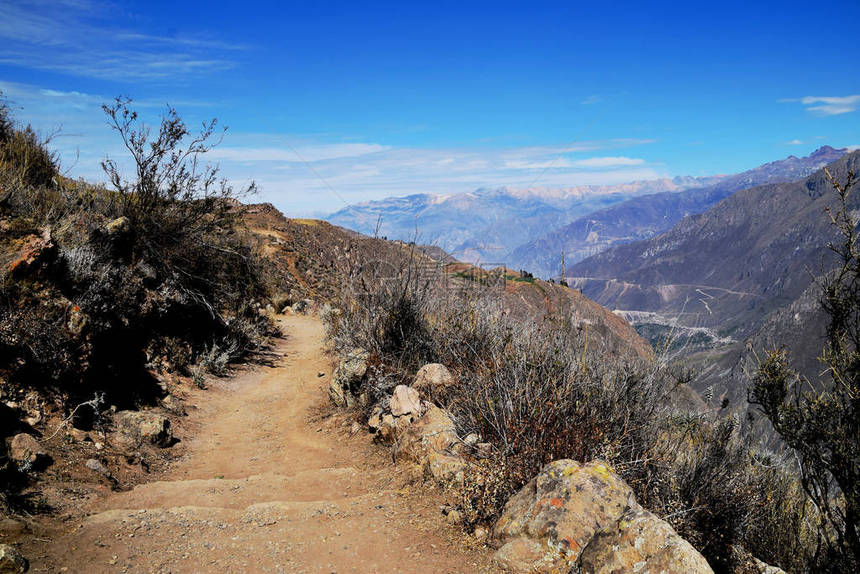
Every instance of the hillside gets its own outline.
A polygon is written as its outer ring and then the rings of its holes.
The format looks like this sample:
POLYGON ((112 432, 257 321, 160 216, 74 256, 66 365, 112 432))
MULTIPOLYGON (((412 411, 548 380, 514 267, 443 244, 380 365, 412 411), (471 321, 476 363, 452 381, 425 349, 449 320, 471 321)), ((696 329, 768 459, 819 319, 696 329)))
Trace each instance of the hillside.
MULTIPOLYGON (((796 300, 811 283, 810 271, 829 269, 830 260, 824 247, 833 237, 834 232, 825 213, 826 208, 833 205, 836 198, 822 170, 801 181, 761 186, 735 193, 702 214, 686 217, 671 230, 652 239, 618 246, 581 262, 571 268, 568 279, 588 296, 613 309, 655 312, 666 318, 677 318, 682 325, 710 327, 738 339, 755 332, 767 314, 796 300)), ((854 151, 828 166, 835 177, 844 178, 848 170, 856 170, 860 161, 860 153, 854 151)))
POLYGON ((396 276, 413 257, 426 278, 433 282, 434 288, 455 293, 472 290, 479 291, 485 296, 501 298, 504 306, 510 314, 524 321, 539 321, 546 316, 560 312, 571 315, 578 324, 590 326, 593 344, 611 352, 623 352, 632 348, 639 356, 650 356, 650 346, 621 318, 586 298, 578 291, 532 278, 522 278, 518 272, 508 270, 492 273, 468 264, 452 262, 449 256, 437 248, 428 248, 401 242, 369 237, 339 227, 324 221, 286 218, 270 204, 250 205, 245 215, 249 228, 258 238, 260 251, 276 269, 277 284, 290 302, 305 298, 337 303, 351 280, 358 277, 366 278, 370 269, 375 280, 396 276))
POLYGON ((823 146, 808 156, 800 158, 793 156, 726 177, 709 186, 678 191, 669 191, 639 196, 587 215, 516 248, 505 258, 509 265, 526 269, 545 277, 557 277, 561 269, 561 253, 565 254, 568 266, 616 245, 649 238, 670 229, 684 217, 705 211, 718 202, 736 192, 753 186, 794 181, 804 178, 844 155, 847 150, 823 146))
POLYGON ((373 236, 379 224, 379 235, 394 239, 438 245, 462 261, 502 264, 506 254, 516 247, 586 214, 643 194, 676 191, 711 184, 720 178, 679 178, 613 185, 560 188, 488 188, 469 193, 450 195, 431 195, 427 194, 391 198, 352 205, 326 217, 329 222, 373 236))

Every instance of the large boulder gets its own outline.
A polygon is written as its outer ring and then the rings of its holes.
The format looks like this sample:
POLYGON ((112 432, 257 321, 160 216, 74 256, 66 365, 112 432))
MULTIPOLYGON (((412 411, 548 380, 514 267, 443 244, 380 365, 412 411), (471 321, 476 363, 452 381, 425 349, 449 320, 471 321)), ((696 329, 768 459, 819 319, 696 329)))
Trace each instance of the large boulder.
POLYGON ((450 372, 444 365, 437 363, 432 363, 425 365, 419 369, 411 386, 422 394, 432 399, 437 401, 444 398, 450 386, 454 383, 454 379, 450 372))
POLYGON ((13 547, 7 544, 0 544, 0 574, 22 574, 27 571, 29 566, 27 560, 13 547))
POLYGON ((688 542, 679 536, 669 524, 646 510, 638 508, 627 513, 615 524, 597 533, 583 550, 580 559, 580 565, 582 573, 599 574, 613 574, 619 572, 656 572, 702 574, 713 574, 712 570, 702 555, 688 542))
POLYGON ((396 439, 395 451, 398 459, 410 460, 421 463, 432 453, 446 452, 458 443, 458 438, 453 420, 447 412, 431 404, 426 404, 427 410, 409 425, 404 427, 396 439))
POLYGON ((509 500, 493 529, 493 541, 501 547, 494 557, 496 564, 504 570, 512 572, 545 572, 572 568, 585 547, 598 531, 611 527, 628 511, 640 508, 630 487, 603 462, 595 461, 585 464, 570 460, 558 460, 544 466, 538 475, 509 500))
POLYGON ((37 469, 42 468, 50 463, 50 457, 37 440, 32 435, 22 433, 14 436, 9 443, 9 457, 20 467, 25 467, 33 469, 37 469))
POLYGON ((157 413, 145 411, 120 411, 113 416, 116 429, 111 441, 117 446, 133 449, 145 444, 149 444, 161 447, 167 447, 172 445, 174 441, 169 419, 157 413))
POLYGON ((423 410, 419 393, 416 389, 403 385, 398 385, 394 390, 393 394, 389 402, 390 411, 393 416, 398 417, 409 415, 419 416, 423 410))
POLYGON ((336 368, 330 383, 329 392, 330 397, 334 404, 341 407, 348 407, 353 405, 366 375, 368 367, 369 352, 357 348, 350 351, 341 359, 336 368))

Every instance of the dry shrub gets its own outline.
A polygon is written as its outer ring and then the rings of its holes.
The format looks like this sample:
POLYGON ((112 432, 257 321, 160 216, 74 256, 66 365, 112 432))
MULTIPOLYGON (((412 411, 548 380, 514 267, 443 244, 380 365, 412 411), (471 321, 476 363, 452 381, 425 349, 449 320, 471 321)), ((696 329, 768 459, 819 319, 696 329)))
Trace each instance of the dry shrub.
MULTIPOLYGON (((129 108, 127 99, 105 108, 136 163, 135 175, 127 181, 112 160, 104 163, 114 190, 68 180, 60 175, 48 139, 40 139, 32 129, 17 127, 0 98, 0 217, 6 237, 49 236, 53 257, 40 260, 17 278, 4 277, 0 290, 0 369, 8 369, 15 383, 89 394, 92 386, 134 387, 148 360, 167 355, 167 364, 181 371, 218 348, 216 364, 227 363, 261 350, 275 326, 249 303, 266 295, 259 259, 238 224, 242 211, 235 198, 248 190, 235 191, 217 176, 217 167, 203 166, 201 155, 213 147, 214 121, 197 137, 192 136, 174 109, 168 109, 158 130, 151 132, 129 108), (70 308, 82 318, 77 332, 71 332, 68 323, 70 308)), ((13 250, 22 242, 7 241, 13 250)))
POLYGON ((664 517, 702 552, 717 571, 730 571, 737 566, 730 560, 732 545, 743 545, 756 556, 796 572, 804 570, 812 553, 810 507, 805 502, 789 462, 761 452, 740 437, 737 420, 681 411, 672 406, 673 391, 691 379, 691 372, 662 360, 648 361, 626 356, 613 356, 588 348, 582 327, 561 314, 539 323, 524 323, 507 317, 493 291, 456 293, 439 288, 440 283, 409 269, 421 263, 415 256, 390 264, 397 271, 373 284, 357 273, 355 282, 346 288, 341 313, 326 312, 330 336, 339 350, 363 347, 382 359, 383 390, 397 380, 408 380, 425 362, 441 362, 454 372, 459 382, 447 399, 462 434, 474 432, 493 444, 496 453, 471 471, 461 492, 461 506, 468 525, 493 522, 508 498, 536 474, 542 465, 560 458, 607 460, 631 486, 644 506, 664 517))

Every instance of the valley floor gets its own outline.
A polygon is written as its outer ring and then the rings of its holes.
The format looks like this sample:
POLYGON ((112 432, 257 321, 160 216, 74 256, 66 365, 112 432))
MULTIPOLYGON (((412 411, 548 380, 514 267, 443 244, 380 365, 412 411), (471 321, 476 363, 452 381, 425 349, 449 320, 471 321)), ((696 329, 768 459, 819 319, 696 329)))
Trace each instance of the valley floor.
POLYGON ((24 544, 24 552, 31 560, 31 571, 100 572, 429 572, 438 573, 487 571, 490 550, 468 542, 440 513, 440 493, 413 481, 412 474, 394 466, 361 430, 352 436, 343 416, 326 416, 326 392, 331 365, 324 352, 323 327, 315 316, 289 316, 280 323, 287 337, 276 342, 277 362, 273 366, 253 368, 201 395, 184 428, 188 454, 159 480, 96 500, 85 517, 73 518, 24 544))

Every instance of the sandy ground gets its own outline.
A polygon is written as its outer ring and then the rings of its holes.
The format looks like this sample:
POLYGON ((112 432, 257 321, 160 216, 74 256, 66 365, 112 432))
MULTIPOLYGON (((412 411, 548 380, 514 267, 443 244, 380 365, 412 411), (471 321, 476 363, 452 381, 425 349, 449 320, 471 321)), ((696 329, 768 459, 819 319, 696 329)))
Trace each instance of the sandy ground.
POLYGON ((142 484, 127 492, 110 493, 92 503, 85 516, 72 517, 24 545, 34 572, 357 572, 361 573, 406 572, 487 572, 490 552, 444 522, 440 509, 442 494, 414 479, 414 472, 392 465, 385 449, 375 446, 363 431, 352 434, 343 415, 326 415, 326 388, 331 371, 330 359, 325 355, 321 322, 313 316, 289 316, 281 321, 286 338, 277 342, 275 365, 255 367, 196 396, 197 407, 182 426, 186 456, 156 481, 142 484))

